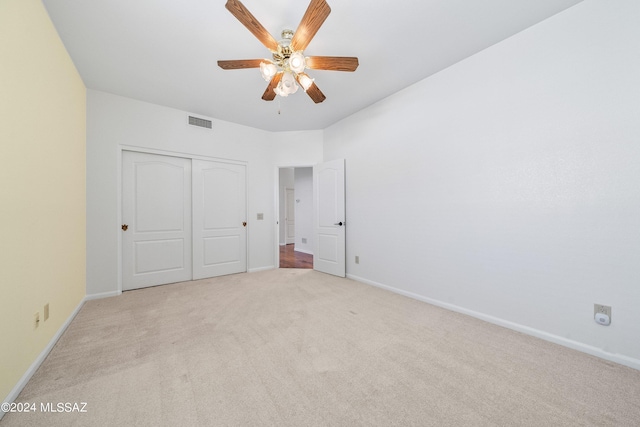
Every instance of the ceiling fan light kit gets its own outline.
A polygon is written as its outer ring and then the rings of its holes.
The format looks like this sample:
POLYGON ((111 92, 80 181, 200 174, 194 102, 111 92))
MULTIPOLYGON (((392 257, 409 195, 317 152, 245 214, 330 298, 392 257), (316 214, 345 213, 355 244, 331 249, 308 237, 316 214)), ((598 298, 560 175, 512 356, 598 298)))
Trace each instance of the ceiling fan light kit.
POLYGON ((311 82, 308 76, 302 80, 304 84, 300 82, 300 76, 306 67, 305 58, 301 51, 297 51, 293 52, 290 47, 290 41, 294 34, 292 30, 285 29, 282 33, 282 39, 278 43, 278 51, 273 53, 273 61, 266 59, 260 63, 260 71, 265 81, 270 82, 277 73, 282 73, 282 77, 274 90, 277 95, 285 97, 296 92, 298 88, 297 80, 306 92, 311 82))
POLYGON ((281 40, 277 42, 239 0, 227 0, 225 7, 266 47, 271 51, 273 59, 252 60, 219 60, 218 65, 225 70, 252 68, 260 68, 261 75, 269 84, 262 97, 263 100, 272 101, 276 95, 285 97, 296 92, 299 84, 315 103, 320 103, 326 99, 311 77, 304 72, 306 68, 321 70, 346 71, 353 72, 359 65, 357 57, 341 57, 315 56, 305 57, 304 51, 327 17, 331 10, 325 0, 312 0, 296 31, 286 29, 282 31, 281 40))

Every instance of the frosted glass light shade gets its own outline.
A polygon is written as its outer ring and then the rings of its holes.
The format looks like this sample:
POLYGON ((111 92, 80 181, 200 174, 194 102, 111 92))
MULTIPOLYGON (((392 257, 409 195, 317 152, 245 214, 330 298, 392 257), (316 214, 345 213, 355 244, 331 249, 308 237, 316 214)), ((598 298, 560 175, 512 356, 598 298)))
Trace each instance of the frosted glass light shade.
POLYGON ((307 91, 309 87, 313 84, 314 80, 304 73, 300 73, 299 75, 298 73, 298 81, 302 87, 305 92, 307 91))
POLYGON ((275 94, 282 97, 287 97, 288 95, 288 93, 284 92, 282 89, 282 83, 280 82, 274 89, 275 94))
POLYGON ((270 82, 273 77, 276 74, 277 70, 276 66, 273 63, 269 62, 261 62, 260 64, 260 68, 261 74, 264 80, 270 82))
POLYGON ((298 86, 292 73, 290 72, 285 72, 279 85, 282 91, 288 94, 292 94, 296 92, 298 88, 298 86))
POLYGON ((302 53, 298 51, 299 52, 295 52, 290 56, 289 61, 289 67, 292 71, 296 73, 300 73, 304 71, 305 67, 305 58, 302 53))

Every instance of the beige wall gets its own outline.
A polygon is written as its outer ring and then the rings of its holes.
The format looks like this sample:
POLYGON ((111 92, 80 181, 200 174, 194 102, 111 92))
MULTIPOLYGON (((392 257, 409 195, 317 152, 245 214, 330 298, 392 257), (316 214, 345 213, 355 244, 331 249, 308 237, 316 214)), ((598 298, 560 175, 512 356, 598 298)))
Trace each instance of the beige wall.
POLYGON ((85 141, 86 91, 83 83, 49 18, 46 10, 39 0, 0 0, 0 344, 0 400, 7 396, 82 300, 85 294, 85 163, 85 141), (43 323, 43 306, 50 303, 50 318, 43 323), (38 328, 34 328, 34 315, 40 313, 41 321, 38 328))

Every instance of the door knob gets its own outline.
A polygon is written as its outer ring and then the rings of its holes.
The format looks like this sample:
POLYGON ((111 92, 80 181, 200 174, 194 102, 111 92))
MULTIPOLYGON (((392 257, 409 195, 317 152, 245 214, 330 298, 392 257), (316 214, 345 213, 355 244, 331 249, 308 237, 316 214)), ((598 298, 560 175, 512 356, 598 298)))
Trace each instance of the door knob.
POLYGON ((242 223, 245 228, 247 224, 247 223, 245 220, 243 223, 242 223))
POLYGON ((121 227, 123 231, 127 231, 128 227, 128 225, 127 224, 123 224, 121 227))
POLYGON ((334 223, 334 225, 342 226, 343 224, 343 222, 337 222, 339 223, 334 223))

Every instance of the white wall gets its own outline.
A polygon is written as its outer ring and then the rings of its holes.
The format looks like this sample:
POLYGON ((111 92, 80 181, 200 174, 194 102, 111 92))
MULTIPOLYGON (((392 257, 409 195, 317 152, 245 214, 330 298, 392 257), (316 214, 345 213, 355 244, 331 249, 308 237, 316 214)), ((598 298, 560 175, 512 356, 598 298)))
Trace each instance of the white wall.
POLYGON ((286 224, 285 219, 286 215, 285 196, 285 189, 288 188, 294 189, 294 168, 280 168, 279 171, 279 245, 286 245, 286 224))
POLYGON ((118 263, 120 255, 119 240, 119 181, 120 177, 119 160, 122 146, 159 150, 166 152, 234 160, 246 162, 248 174, 248 270, 255 270, 274 267, 277 232, 277 221, 274 191, 277 187, 277 166, 289 162, 295 164, 314 164, 322 160, 322 131, 272 133, 214 119, 212 131, 187 125, 187 113, 182 111, 125 98, 89 89, 87 96, 87 294, 91 296, 117 294, 119 281, 118 263), (264 213, 264 220, 257 220, 257 213, 264 213))
POLYGON ((325 129, 324 161, 346 157, 347 203, 347 256, 349 276, 492 321, 640 369, 640 115, 640 3, 636 0, 588 0, 325 129), (612 305, 612 325, 606 328, 593 322, 593 303, 612 305), (361 264, 353 263, 357 254, 361 264))
POLYGON ((272 155, 275 164, 280 167, 295 167, 312 166, 318 163, 322 162, 323 150, 323 140, 324 134, 322 130, 315 130, 313 131, 302 131, 276 132, 271 134, 274 142, 274 148, 272 155))
POLYGON ((313 212, 313 169, 309 167, 294 168, 295 194, 295 250, 305 253, 313 254, 314 242, 312 222, 313 212))

